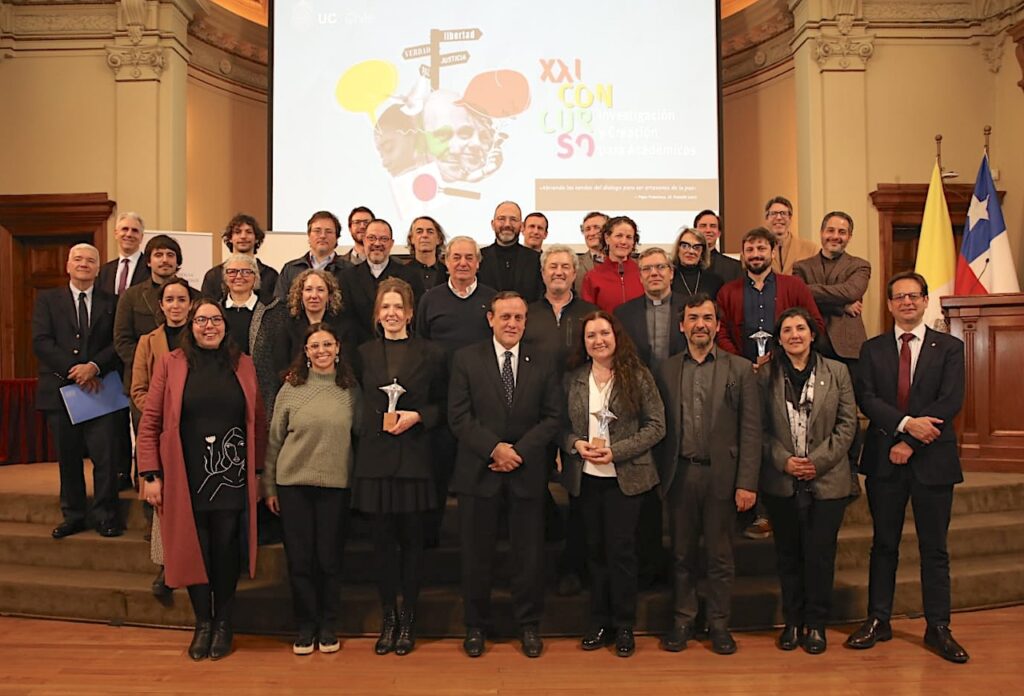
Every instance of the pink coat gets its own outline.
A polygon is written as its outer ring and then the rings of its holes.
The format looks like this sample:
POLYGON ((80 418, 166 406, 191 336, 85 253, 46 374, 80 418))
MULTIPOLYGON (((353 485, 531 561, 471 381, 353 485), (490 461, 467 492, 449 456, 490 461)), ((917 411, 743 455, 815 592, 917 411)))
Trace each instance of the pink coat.
MULTIPOLYGON (((182 445, 179 432, 183 395, 189 366, 183 352, 177 349, 161 357, 152 376, 137 439, 138 468, 140 473, 157 472, 163 476, 163 506, 160 519, 165 556, 165 576, 168 586, 181 587, 208 582, 194 519, 182 445)), ((258 486, 256 471, 262 469, 266 445, 265 421, 254 365, 250 357, 242 354, 234 371, 245 396, 247 441, 254 444, 247 449, 247 528, 249 568, 250 578, 255 574, 257 548, 256 510, 258 486)))

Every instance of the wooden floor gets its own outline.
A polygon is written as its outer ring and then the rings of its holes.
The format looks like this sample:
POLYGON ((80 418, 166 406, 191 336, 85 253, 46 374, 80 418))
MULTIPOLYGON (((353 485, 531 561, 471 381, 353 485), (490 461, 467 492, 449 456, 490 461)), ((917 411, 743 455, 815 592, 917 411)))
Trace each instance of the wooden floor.
POLYGON ((829 630, 830 648, 823 656, 778 652, 771 633, 738 633, 739 652, 729 657, 713 655, 703 643, 676 655, 658 650, 655 637, 639 637, 636 656, 622 660, 607 652, 583 653, 574 639, 547 639, 544 656, 534 661, 523 657, 515 643, 490 644, 486 655, 473 661, 462 654, 459 640, 421 641, 412 655, 377 657, 372 652, 372 639, 344 639, 340 653, 302 658, 292 656, 288 642, 270 637, 244 635, 236 639, 236 653, 219 662, 192 663, 185 654, 190 632, 0 617, 0 694, 243 694, 530 694, 645 694, 794 694, 805 693, 873 696, 895 694, 1018 696, 1024 676, 1020 636, 1024 624, 1024 606, 954 615, 954 633, 973 656, 968 665, 949 664, 922 648, 923 619, 895 621, 895 639, 863 653, 840 647, 851 626, 829 630))

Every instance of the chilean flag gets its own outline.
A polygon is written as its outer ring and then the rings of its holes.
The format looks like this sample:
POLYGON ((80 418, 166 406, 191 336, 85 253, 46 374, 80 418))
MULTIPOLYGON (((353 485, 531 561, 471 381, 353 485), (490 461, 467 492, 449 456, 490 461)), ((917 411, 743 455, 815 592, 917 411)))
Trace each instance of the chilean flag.
POLYGON ((960 296, 1019 292, 1019 283, 1008 241, 1008 237, 995 186, 992 178, 986 153, 982 159, 965 224, 962 244, 956 270, 954 294, 960 296))

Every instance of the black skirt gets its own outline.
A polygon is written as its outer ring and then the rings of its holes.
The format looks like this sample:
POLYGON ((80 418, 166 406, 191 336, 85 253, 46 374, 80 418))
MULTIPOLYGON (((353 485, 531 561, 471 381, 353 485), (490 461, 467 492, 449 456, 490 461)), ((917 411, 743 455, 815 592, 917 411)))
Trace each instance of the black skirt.
POLYGON ((355 478, 352 488, 352 508, 361 512, 375 514, 402 514, 429 511, 438 506, 436 487, 427 479, 388 478, 355 478))

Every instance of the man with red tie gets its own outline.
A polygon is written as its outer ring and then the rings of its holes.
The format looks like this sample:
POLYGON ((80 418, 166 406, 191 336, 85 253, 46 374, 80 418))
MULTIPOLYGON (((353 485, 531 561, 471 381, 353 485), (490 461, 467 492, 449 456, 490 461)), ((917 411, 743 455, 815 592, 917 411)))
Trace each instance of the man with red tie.
POLYGON ((847 648, 866 649, 892 638, 890 623, 900 543, 908 499, 912 502, 920 554, 922 599, 927 628, 923 639, 927 648, 955 664, 969 661, 968 654, 953 637, 949 628, 951 604, 947 534, 951 516, 954 485, 963 481, 953 420, 962 405, 964 394, 964 344, 959 339, 927 328, 923 320, 929 300, 926 279, 917 273, 905 272, 894 275, 887 283, 888 307, 895 321, 895 329, 863 343, 857 370, 856 389, 859 406, 870 421, 859 470, 866 476, 867 497, 873 520, 873 539, 870 562, 868 618, 846 641, 847 648))

